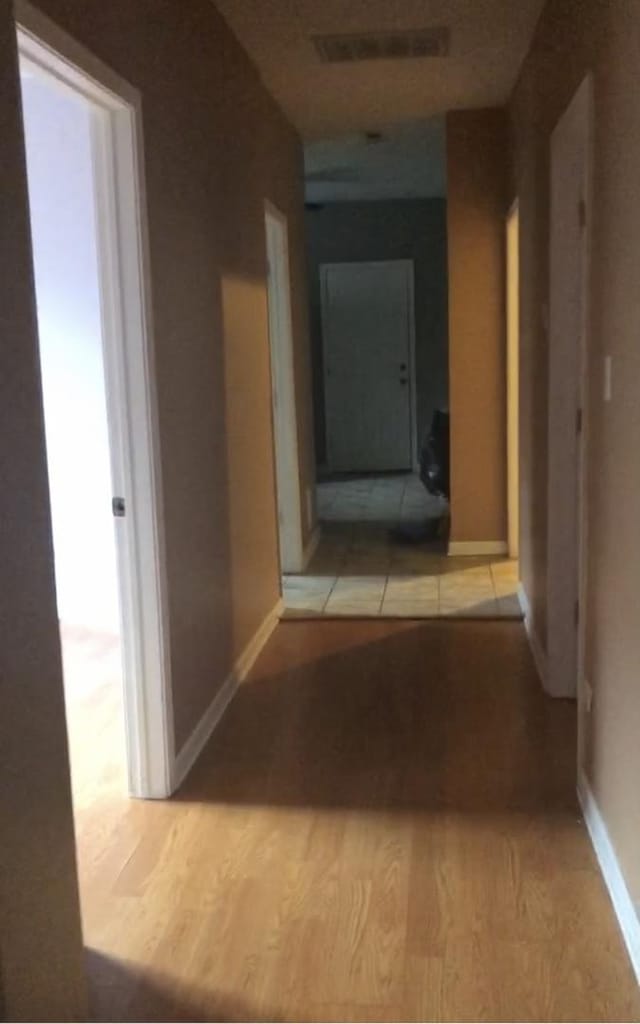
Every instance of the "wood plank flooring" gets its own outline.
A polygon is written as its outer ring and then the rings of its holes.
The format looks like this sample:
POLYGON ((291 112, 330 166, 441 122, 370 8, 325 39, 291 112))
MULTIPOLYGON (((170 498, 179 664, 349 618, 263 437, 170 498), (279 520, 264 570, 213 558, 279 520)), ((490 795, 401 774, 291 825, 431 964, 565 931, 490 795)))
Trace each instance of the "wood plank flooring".
POLYGON ((93 1014, 104 1020, 631 1020, 640 1016, 640 997, 577 806, 575 795, 575 708, 569 702, 553 702, 540 691, 521 624, 504 622, 384 621, 286 622, 279 626, 176 800, 169 802, 128 802, 117 788, 100 790, 89 829, 86 805, 79 849, 83 922, 88 952, 93 1014))

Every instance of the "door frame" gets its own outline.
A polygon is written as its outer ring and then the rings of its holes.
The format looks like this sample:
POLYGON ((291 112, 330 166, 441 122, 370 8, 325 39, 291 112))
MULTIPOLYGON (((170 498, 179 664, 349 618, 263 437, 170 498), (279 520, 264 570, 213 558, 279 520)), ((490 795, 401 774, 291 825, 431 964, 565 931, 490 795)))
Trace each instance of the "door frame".
POLYGON ((14 6, 20 58, 57 87, 82 98, 90 104, 104 372, 113 493, 125 499, 126 515, 115 520, 120 607, 123 674, 123 700, 129 794, 138 798, 164 798, 172 794, 175 754, 170 673, 166 560, 160 459, 142 131, 142 108, 140 93, 26 0, 15 0, 14 6))
POLYGON ((272 409, 272 425, 279 557, 281 573, 302 573, 305 567, 305 555, 303 539, 298 436, 295 378, 295 362, 291 306, 290 270, 287 216, 269 200, 265 200, 264 206, 267 271, 267 303, 272 409), (273 231, 278 241, 272 250, 273 231))
MULTIPOLYGON (((588 507, 587 494, 589 398, 588 377, 590 334, 591 255, 593 207, 593 145, 594 133, 593 76, 589 72, 576 90, 553 130, 550 141, 550 181, 552 172, 554 150, 557 145, 557 133, 569 117, 579 117, 584 138, 585 158, 584 167, 583 226, 581 251, 582 263, 581 286, 581 325, 577 351, 576 386, 576 429, 578 434, 576 476, 577 486, 576 528, 577 532, 576 577, 572 581, 576 610, 576 674, 573 680, 556 679, 552 660, 549 656, 549 640, 547 631, 548 689, 555 696, 578 696, 578 759, 581 764, 584 735, 583 715, 589 704, 585 674, 588 549, 588 507)), ((566 567, 548 557, 547 578, 547 595, 566 578, 566 567)), ((550 271, 553 240, 553 210, 550 206, 550 271)), ((549 349, 552 345, 553 312, 549 306, 549 349)), ((549 429, 549 448, 558 441, 554 431, 549 429)), ((548 537, 553 529, 553 515, 548 515, 548 537)), ((551 388, 551 363, 549 369, 549 384, 551 388)), ((548 498, 550 512, 551 494, 548 498)))
POLYGON ((519 555, 519 201, 516 197, 508 212, 505 225, 506 283, 506 391, 507 431, 507 507, 508 529, 508 553, 510 558, 517 559, 519 555), (513 236, 515 230, 515 249, 513 236), (513 258, 515 256, 515 275, 513 258))
MULTIPOLYGON (((408 312, 409 316, 409 353, 408 357, 409 387, 408 392, 410 424, 410 464, 413 471, 419 471, 419 458, 417 412, 416 357, 415 316, 415 263, 413 259, 392 259, 390 260, 348 260, 327 262, 319 264, 321 302, 323 378, 323 394, 325 410, 325 433, 328 429, 327 405, 326 401, 327 387, 327 334, 326 327, 329 309, 327 283, 328 274, 333 268, 354 265, 360 266, 403 265, 406 273, 408 312)), ((325 445, 327 470, 332 471, 329 445, 327 436, 325 445)))

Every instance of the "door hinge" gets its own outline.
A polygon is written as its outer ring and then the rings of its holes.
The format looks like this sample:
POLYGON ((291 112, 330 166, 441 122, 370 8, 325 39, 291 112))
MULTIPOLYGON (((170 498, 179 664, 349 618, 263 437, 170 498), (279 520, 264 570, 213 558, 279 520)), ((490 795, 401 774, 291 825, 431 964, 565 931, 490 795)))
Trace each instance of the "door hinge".
POLYGON ((126 513, 126 505, 124 497, 117 496, 112 498, 112 513, 114 517, 124 517, 126 513))
POLYGON ((581 407, 576 410, 576 434, 579 435, 582 433, 583 423, 583 411, 581 407))
POLYGON ((586 203, 584 199, 580 199, 578 206, 578 213, 579 225, 582 230, 586 227, 587 219, 587 212, 586 203))

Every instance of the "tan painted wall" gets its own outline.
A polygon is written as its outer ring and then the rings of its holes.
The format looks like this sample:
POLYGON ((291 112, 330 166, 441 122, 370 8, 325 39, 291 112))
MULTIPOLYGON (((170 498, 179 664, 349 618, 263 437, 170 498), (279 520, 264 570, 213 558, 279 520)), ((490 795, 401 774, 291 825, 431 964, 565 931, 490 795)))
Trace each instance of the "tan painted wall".
POLYGON ((640 214, 638 171, 640 164, 640 94, 637 83, 640 30, 640 6, 636 0, 551 0, 545 9, 510 106, 513 159, 512 193, 520 198, 521 258, 521 569, 541 641, 545 640, 547 416, 546 401, 548 348, 544 326, 548 289, 549 200, 549 136, 586 72, 594 72, 595 143, 591 334, 589 355, 588 460, 588 530, 587 675, 594 689, 593 711, 586 721, 588 778, 610 833, 634 901, 640 900, 640 691, 640 635, 637 624, 637 596, 640 577, 640 466, 636 454, 640 445, 640 294, 637 283, 640 264, 640 214), (613 355, 613 402, 603 403, 603 356, 613 355))
MULTIPOLYGON (((302 499, 314 473, 303 230, 302 157, 299 141, 263 88, 254 69, 209 0, 41 0, 41 9, 142 92, 170 607, 170 636, 177 749, 182 745, 279 594, 272 444, 263 203, 267 197, 289 217, 302 499)), ((7 1012, 14 1017, 67 1017, 80 1010, 78 918, 60 665, 56 629, 51 542, 22 151, 10 2, 0 2, 0 184, 3 270, 0 281, 2 327, 0 388, 3 515, 0 549, 3 610, 2 679, 3 779, 1 835, 8 890, 2 893, 1 955, 7 1012)))
POLYGON ((506 487, 505 254, 505 235, 507 158, 506 153, 507 127, 505 111, 493 109, 456 112, 446 116, 449 291, 449 382, 451 421, 451 541, 505 541, 507 534, 506 487))
POLYGON ((82 954, 59 645, 54 592, 52 549, 38 364, 35 343, 35 315, 29 242, 25 170, 18 112, 15 35, 5 6, 0 17, 0 250, 3 259, 0 280, 0 557, 0 955, 4 1019, 85 1019, 82 954))

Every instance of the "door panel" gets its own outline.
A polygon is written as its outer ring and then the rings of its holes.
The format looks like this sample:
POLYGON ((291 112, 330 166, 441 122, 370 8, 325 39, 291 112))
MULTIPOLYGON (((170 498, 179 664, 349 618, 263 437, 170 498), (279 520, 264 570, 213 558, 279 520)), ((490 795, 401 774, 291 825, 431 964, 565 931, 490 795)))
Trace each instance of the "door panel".
POLYGON ((325 389, 328 461, 331 469, 342 471, 411 469, 412 406, 411 395, 413 366, 411 347, 412 321, 412 265, 409 260, 377 263, 332 264, 323 268, 323 318, 325 389))
POLYGON ((589 128, 589 81, 583 84, 553 133, 551 148, 550 324, 549 345, 549 424, 547 632, 548 688, 555 696, 574 696, 576 691, 578 653, 577 606, 580 573, 581 513, 582 418, 583 358, 588 277, 587 254, 587 219, 589 128))

